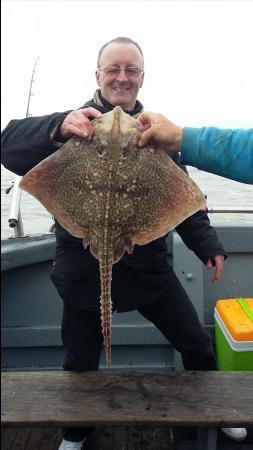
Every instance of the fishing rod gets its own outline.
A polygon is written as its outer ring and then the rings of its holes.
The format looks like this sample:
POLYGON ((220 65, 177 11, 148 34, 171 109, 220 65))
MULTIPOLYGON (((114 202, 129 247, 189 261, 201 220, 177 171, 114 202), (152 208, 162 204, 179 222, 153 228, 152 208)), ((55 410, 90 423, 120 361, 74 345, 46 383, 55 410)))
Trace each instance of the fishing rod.
POLYGON ((28 97, 27 107, 26 112, 26 117, 27 117, 31 116, 30 112, 29 112, 31 96, 35 95, 32 92, 32 87, 34 80, 34 75, 36 71, 36 68, 39 58, 38 56, 35 61, 32 73, 30 85, 28 97))
MULTIPOLYGON (((15 237, 20 237, 24 236, 24 233, 20 208, 21 199, 21 195, 22 191, 19 187, 20 180, 22 179, 22 176, 16 175, 15 180, 11 183, 13 184, 4 191, 8 194, 13 187, 13 193, 9 219, 9 227, 14 228, 15 237)), ((32 89, 34 81, 34 76, 36 72, 36 67, 38 63, 39 58, 38 56, 35 60, 33 68, 32 73, 29 89, 27 105, 26 112, 26 118, 31 116, 30 111, 30 104, 31 98, 34 94, 33 95, 32 89)))

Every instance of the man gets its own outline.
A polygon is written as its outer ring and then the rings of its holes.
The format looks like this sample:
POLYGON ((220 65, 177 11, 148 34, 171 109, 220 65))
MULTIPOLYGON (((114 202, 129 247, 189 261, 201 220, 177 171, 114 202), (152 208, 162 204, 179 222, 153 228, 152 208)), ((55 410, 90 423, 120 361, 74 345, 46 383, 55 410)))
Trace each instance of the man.
POLYGON ((181 163, 193 166, 199 169, 237 181, 250 184, 253 184, 253 129, 221 129, 213 127, 193 128, 188 127, 184 128, 177 126, 160 114, 145 112, 140 115, 138 119, 145 128, 150 127, 142 133, 139 145, 144 146, 152 139, 167 147, 170 151, 181 152, 181 163))
MULTIPOLYGON (((99 53, 96 77, 99 88, 93 99, 89 101, 79 110, 63 113, 55 113, 49 116, 29 118, 17 121, 11 121, 3 133, 3 164, 10 170, 20 175, 24 174, 41 160, 52 153, 73 134, 87 140, 92 139, 92 128, 89 120, 113 109, 118 104, 131 116, 138 117, 143 108, 137 97, 144 80, 144 64, 142 51, 137 43, 127 38, 116 38, 103 46, 99 53)), ((121 261, 113 266, 112 297, 114 311, 122 312, 137 309, 144 317, 153 322, 182 355, 184 367, 190 370, 216 370, 216 362, 209 335, 205 332, 189 299, 167 260, 166 236, 143 246, 136 246, 133 255, 125 254, 121 261)), ((51 274, 51 278, 63 300, 62 336, 66 355, 64 365, 65 370, 85 371, 98 369, 102 342, 99 306, 100 287, 98 262, 90 253, 89 249, 84 250, 81 239, 74 238, 56 222, 56 243, 55 264, 51 274)), ((177 227, 177 231, 188 246, 209 268, 215 265, 215 271, 211 279, 218 280, 222 272, 225 253, 204 211, 199 211, 177 227)), ((59 450, 80 450, 90 428, 63 428, 63 441, 59 450)), ((175 155, 173 159, 180 165, 179 156, 175 155)))

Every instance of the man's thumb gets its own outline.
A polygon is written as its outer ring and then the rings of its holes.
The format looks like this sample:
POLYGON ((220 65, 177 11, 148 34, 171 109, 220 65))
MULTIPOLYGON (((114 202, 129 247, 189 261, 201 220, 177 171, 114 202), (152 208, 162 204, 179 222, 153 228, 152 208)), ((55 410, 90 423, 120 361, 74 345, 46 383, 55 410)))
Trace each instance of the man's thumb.
POLYGON ((149 129, 145 131, 144 131, 138 143, 139 146, 142 147, 144 146, 152 139, 153 135, 152 131, 153 130, 149 129))

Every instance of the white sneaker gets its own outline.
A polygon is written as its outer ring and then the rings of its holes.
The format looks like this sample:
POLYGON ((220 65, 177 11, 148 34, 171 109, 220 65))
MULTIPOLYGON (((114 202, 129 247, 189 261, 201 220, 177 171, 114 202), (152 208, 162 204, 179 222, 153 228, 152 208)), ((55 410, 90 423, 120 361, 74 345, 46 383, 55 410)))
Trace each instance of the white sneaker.
POLYGON ((59 448, 59 450, 82 450, 83 442, 84 441, 74 442, 70 441, 63 439, 63 440, 59 448))
POLYGON ((247 436, 247 432, 245 428, 221 428, 221 431, 228 437, 236 441, 243 441, 247 436))

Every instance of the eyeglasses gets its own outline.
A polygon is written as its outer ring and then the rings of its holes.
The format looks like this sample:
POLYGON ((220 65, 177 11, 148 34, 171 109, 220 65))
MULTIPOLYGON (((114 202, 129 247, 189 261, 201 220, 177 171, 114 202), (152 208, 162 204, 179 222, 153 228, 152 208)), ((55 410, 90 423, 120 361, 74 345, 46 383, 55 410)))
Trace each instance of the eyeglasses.
POLYGON ((121 71, 124 71, 127 77, 131 78, 141 76, 139 75, 143 75, 144 71, 142 68, 134 67, 121 68, 117 67, 106 67, 104 68, 99 68, 97 69, 99 72, 104 74, 104 76, 113 77, 117 77, 120 75, 121 71))

